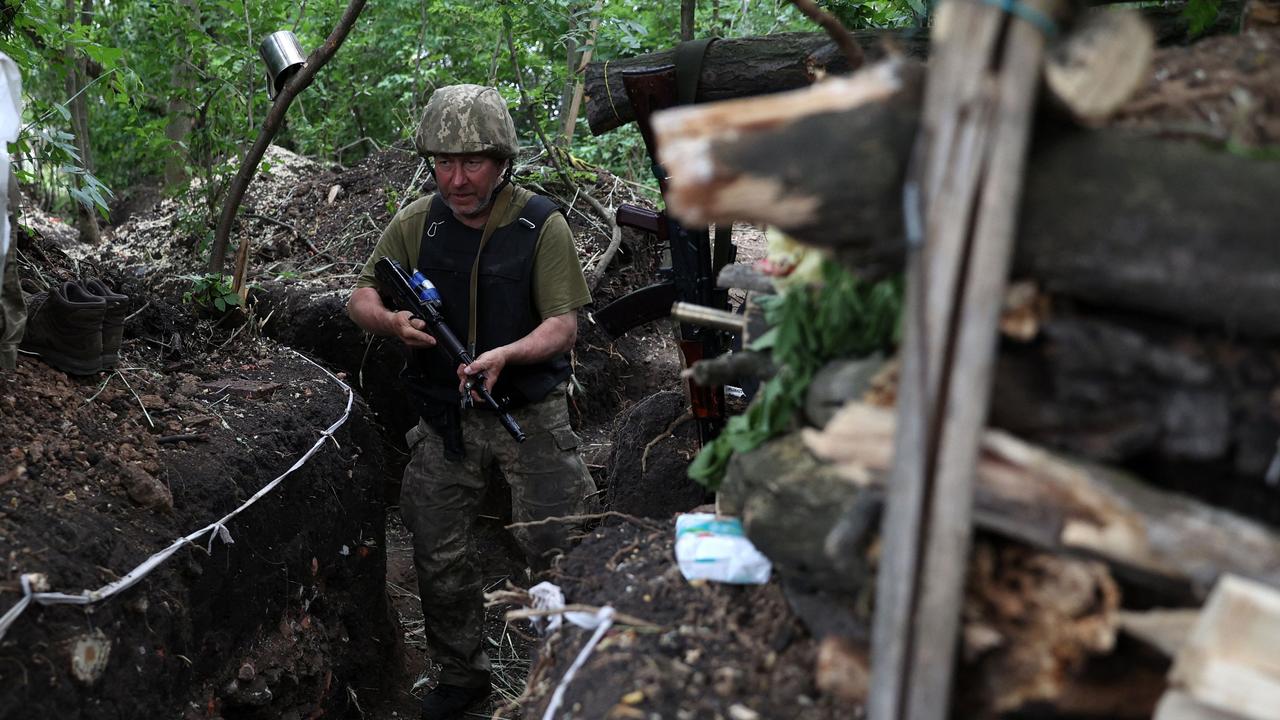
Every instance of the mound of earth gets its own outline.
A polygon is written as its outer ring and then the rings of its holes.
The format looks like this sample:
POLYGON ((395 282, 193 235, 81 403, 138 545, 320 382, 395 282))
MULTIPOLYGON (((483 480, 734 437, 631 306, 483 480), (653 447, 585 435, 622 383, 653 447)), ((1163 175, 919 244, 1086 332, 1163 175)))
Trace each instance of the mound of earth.
MULTIPOLYGON (((602 718, 794 718, 804 720, 851 717, 851 709, 833 696, 818 693, 812 675, 819 646, 788 606, 779 583, 740 586, 684 580, 673 557, 674 522, 605 526, 594 531, 568 556, 555 574, 568 602, 595 606, 612 605, 618 612, 645 622, 650 626, 614 625, 566 687, 557 718, 589 719, 602 718)), ((544 644, 529 680, 529 692, 521 706, 525 717, 541 717, 558 684, 592 633, 571 627, 554 635, 544 644)))

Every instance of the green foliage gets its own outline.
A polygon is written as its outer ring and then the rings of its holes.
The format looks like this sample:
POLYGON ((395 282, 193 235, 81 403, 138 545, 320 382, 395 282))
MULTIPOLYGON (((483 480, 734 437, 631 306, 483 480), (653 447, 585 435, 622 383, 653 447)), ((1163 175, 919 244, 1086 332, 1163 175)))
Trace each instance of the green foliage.
POLYGON ((1217 19, 1220 10, 1221 0, 1188 0, 1182 13, 1189 23, 1188 34, 1193 37, 1201 34, 1213 26, 1217 19))
POLYGON ((183 295, 182 299, 184 303, 195 306, 206 311, 214 311, 219 317, 242 303, 240 296, 232 290, 232 277, 228 275, 212 274, 186 275, 180 277, 191 282, 191 287, 183 295))
POLYGON ((816 287, 795 286, 765 304, 766 317, 773 328, 752 345, 753 350, 772 350, 774 362, 782 369, 762 386, 746 413, 729 419, 722 434, 704 448, 688 469, 689 476, 714 490, 718 488, 731 455, 752 450, 767 440, 789 430, 814 374, 827 362, 837 358, 865 356, 877 351, 887 350, 897 343, 902 303, 902 288, 898 278, 867 285, 842 269, 836 262, 827 260, 822 267, 822 283, 816 287))
MULTIPOLYGON (((73 22, 61 1, 25 0, 0 11, 0 47, 23 68, 29 124, 15 149, 28 184, 41 183, 39 198, 49 209, 65 209, 74 199, 105 209, 110 187, 125 187, 169 175, 180 189, 199 191, 211 216, 221 207, 226 187, 271 107, 257 45, 268 32, 292 29, 307 54, 324 42, 345 9, 346 2, 300 3, 295 0, 116 0, 95 2, 89 25, 73 22), (89 63, 91 81, 82 93, 88 104, 92 167, 74 152, 66 81, 72 59, 89 63)), ((537 148, 534 121, 552 139, 562 136, 562 118, 577 78, 573 73, 588 48, 597 61, 666 49, 679 39, 679 15, 674 4, 594 0, 477 3, 470 0, 383 0, 367 4, 341 49, 294 104, 275 143, 311 157, 350 165, 371 150, 407 138, 434 87, 464 82, 496 85, 514 108, 519 95, 503 29, 504 15, 509 22, 533 113, 515 113, 524 147, 537 148)), ((737 37, 817 28, 786 0, 699 0, 697 14, 697 36, 737 37)), ((571 153, 576 157, 629 179, 652 185, 648 158, 633 126, 594 140, 580 118, 571 153)), ((823 0, 853 28, 908 23, 921 14, 922 0, 823 0)))
POLYGON ((63 191, 65 200, 78 202, 105 215, 111 192, 91 169, 76 147, 74 135, 70 133, 72 100, 81 95, 113 96, 125 92, 132 77, 122 65, 123 51, 95 39, 91 28, 69 20, 60 4, 30 0, 7 8, 0 26, 0 49, 16 62, 23 72, 26 115, 34 119, 22 128, 11 152, 19 163, 16 169, 20 180, 29 184, 44 182, 63 191), (95 77, 76 93, 65 85, 73 57, 87 57, 95 69, 95 77))
POLYGON ((818 4, 849 28, 884 28, 923 25, 929 13, 929 3, 925 0, 819 0, 818 4))

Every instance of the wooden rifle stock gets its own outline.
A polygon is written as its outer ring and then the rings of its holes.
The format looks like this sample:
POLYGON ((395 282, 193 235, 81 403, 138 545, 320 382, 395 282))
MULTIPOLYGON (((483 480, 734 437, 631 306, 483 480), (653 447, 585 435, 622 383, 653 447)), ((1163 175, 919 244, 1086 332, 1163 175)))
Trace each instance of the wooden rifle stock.
POLYGON ((666 223, 662 213, 637 206, 628 204, 621 204, 616 211, 616 223, 621 226, 629 227, 661 237, 666 227, 666 223))

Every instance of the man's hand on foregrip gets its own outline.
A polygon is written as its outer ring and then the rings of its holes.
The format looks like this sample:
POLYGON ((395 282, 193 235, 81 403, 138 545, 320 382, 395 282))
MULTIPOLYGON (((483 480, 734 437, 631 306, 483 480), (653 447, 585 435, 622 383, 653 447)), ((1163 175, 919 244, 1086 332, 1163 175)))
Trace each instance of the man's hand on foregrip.
MULTIPOLYGON (((491 392, 506 364, 506 357, 501 348, 487 351, 476 357, 470 365, 458 364, 457 373, 460 383, 460 391, 464 390, 468 382, 475 384, 478 378, 483 378, 485 389, 491 392)), ((473 391, 473 399, 478 402, 483 399, 473 391)))

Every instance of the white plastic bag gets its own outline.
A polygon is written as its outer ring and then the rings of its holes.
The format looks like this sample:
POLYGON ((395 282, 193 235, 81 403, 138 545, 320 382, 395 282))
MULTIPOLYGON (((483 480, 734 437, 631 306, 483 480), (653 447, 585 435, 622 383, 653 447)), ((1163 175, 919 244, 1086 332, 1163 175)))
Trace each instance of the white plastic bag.
POLYGON ((768 582, 771 572, 771 563, 745 536, 741 521, 737 518, 721 517, 708 513, 691 513, 678 516, 676 523, 676 558, 682 573, 687 580, 702 579, 735 584, 763 584, 768 582))

